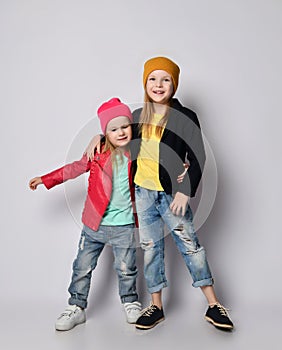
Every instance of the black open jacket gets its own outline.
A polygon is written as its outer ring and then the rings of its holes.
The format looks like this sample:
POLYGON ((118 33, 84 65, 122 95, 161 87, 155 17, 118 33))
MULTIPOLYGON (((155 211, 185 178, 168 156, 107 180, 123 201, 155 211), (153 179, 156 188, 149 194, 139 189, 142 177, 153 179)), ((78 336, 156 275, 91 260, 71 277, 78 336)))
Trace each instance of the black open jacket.
MULTIPOLYGON (((164 191, 168 194, 174 194, 178 191, 191 197, 195 196, 202 174, 205 162, 205 151, 199 122, 196 114, 189 109, 181 105, 177 99, 173 99, 169 111, 168 121, 160 141, 159 150, 159 178, 164 191), (184 170, 183 163, 188 162, 190 165, 182 183, 177 184, 177 178, 184 170)), ((133 112, 132 139, 130 143, 133 175, 135 174, 137 167, 137 159, 140 149, 142 136, 139 132, 138 124, 142 107, 133 112)))

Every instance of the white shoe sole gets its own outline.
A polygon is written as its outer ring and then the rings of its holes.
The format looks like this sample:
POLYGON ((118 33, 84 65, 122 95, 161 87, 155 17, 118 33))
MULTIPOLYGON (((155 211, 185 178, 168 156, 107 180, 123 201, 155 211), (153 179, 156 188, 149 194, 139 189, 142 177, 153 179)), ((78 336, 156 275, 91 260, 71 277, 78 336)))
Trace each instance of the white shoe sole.
POLYGON ((83 319, 76 322, 75 324, 71 325, 65 325, 55 324, 55 329, 58 331, 67 331, 72 329, 76 326, 82 324, 86 322, 86 320, 84 317, 83 319))
POLYGON ((227 329, 233 329, 233 326, 226 324, 221 324, 216 322, 212 319, 206 316, 205 315, 205 319, 212 324, 217 327, 227 329))

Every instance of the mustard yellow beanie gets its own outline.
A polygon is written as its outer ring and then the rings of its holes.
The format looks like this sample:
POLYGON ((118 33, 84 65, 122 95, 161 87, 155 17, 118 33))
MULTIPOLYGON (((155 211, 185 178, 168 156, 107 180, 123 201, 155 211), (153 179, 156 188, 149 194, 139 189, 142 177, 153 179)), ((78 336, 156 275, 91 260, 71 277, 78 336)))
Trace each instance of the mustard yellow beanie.
POLYGON ((154 71, 155 70, 163 70, 167 72, 171 75, 173 83, 174 89, 174 94, 177 89, 178 85, 178 81, 179 77, 180 69, 176 63, 175 63, 171 60, 165 57, 155 57, 146 61, 144 65, 143 80, 144 89, 146 87, 147 79, 150 73, 154 71))

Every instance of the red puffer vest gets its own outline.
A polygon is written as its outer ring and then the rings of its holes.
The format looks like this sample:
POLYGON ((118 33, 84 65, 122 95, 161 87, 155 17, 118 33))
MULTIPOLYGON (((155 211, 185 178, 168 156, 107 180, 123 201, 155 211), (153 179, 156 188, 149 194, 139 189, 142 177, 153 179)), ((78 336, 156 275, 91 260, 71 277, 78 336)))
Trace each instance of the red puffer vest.
MULTIPOLYGON (((88 188, 87 195, 82 215, 82 222, 87 226, 96 231, 98 230, 100 223, 110 201, 112 190, 112 170, 111 151, 104 152, 106 153, 95 154, 93 161, 88 161, 86 154, 78 161, 66 165, 41 177, 43 183, 47 189, 49 189, 70 179, 75 178, 84 173, 90 171, 88 182, 88 188)), ((124 153, 128 158, 128 170, 129 186, 134 212, 136 224, 137 224, 137 219, 134 203, 134 188, 131 173, 131 161, 128 153, 124 153)))

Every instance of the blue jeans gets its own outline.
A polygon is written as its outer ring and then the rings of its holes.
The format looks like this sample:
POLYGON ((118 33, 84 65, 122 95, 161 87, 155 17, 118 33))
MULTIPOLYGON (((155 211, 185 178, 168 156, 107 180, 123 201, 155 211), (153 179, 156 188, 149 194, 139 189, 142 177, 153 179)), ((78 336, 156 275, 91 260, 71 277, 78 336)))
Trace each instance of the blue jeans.
POLYGON ((153 191, 135 185, 135 193, 136 207, 138 216, 140 240, 141 246, 144 251, 144 273, 149 293, 159 292, 162 288, 167 286, 167 280, 165 275, 164 254, 164 224, 166 224, 184 260, 193 280, 193 286, 198 287, 212 285, 213 281, 204 248, 200 245, 193 225, 193 215, 190 207, 188 206, 185 216, 177 216, 172 213, 169 207, 174 197, 162 191, 153 191))
POLYGON ((68 290, 71 296, 68 303, 72 305, 77 305, 83 308, 87 308, 87 299, 89 292, 92 272, 95 268, 99 257, 105 245, 109 243, 112 247, 114 256, 114 267, 117 273, 119 281, 119 293, 122 303, 131 302, 138 300, 138 296, 136 290, 136 279, 137 275, 136 260, 136 247, 134 233, 134 224, 120 226, 100 226, 97 232, 84 225, 79 243, 77 256, 73 264, 73 270, 71 283, 68 290))

